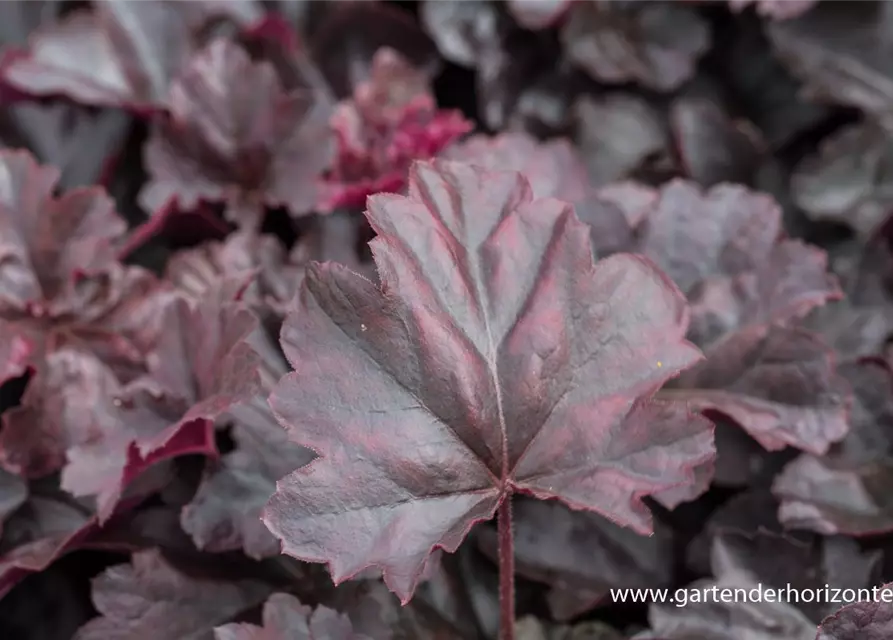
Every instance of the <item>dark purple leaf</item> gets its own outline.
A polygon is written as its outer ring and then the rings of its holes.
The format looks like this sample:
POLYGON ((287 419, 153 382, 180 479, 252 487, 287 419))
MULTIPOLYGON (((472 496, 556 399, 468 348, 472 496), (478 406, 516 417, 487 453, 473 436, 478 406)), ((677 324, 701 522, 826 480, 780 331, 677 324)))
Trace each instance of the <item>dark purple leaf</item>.
POLYGON ((166 0, 151 0, 135 3, 118 0, 108 0, 97 4, 93 10, 82 9, 69 14, 57 22, 43 26, 34 33, 26 50, 7 55, 2 68, 2 78, 16 89, 39 97, 64 95, 82 104, 93 106, 125 107, 142 111, 153 111, 164 107, 171 81, 181 70, 185 62, 200 45, 202 27, 218 16, 245 24, 257 16, 250 2, 219 2, 211 1, 183 3, 166 0))
POLYGON ((893 382, 889 369, 876 363, 842 367, 855 392, 850 419, 851 427, 849 434, 841 443, 825 456, 802 455, 787 466, 774 482, 773 492, 780 500, 779 518, 788 528, 813 530, 825 534, 869 535, 893 530, 893 504, 886 488, 893 479, 893 441, 889 435, 893 421, 893 382))
POLYGON ((731 422, 716 421, 716 444, 717 448, 716 473, 712 479, 718 486, 743 488, 762 484, 765 479, 774 475, 791 457, 791 452, 786 450, 778 452, 767 452, 761 445, 738 426, 731 422))
POLYGON ((815 336, 799 329, 778 327, 767 330, 755 329, 734 334, 709 350, 708 359, 686 372, 668 389, 661 392, 664 397, 686 402, 695 409, 719 411, 733 420, 770 452, 790 445, 819 455, 827 451, 831 444, 842 439, 848 431, 848 414, 851 392, 844 379, 835 372, 832 352, 815 336))
MULTIPOLYGON (((79 377, 83 368, 110 368, 109 375, 126 382, 144 372, 148 355, 154 346, 162 325, 163 311, 171 297, 151 275, 136 268, 113 267, 103 273, 80 281, 68 297, 51 301, 49 314, 40 300, 30 304, 30 316, 20 317, 15 326, 21 340, 26 340, 32 356, 28 366, 36 373, 30 380, 21 405, 3 415, 6 428, 0 434, 0 458, 10 470, 30 476, 40 476, 60 468, 66 443, 62 434, 85 429, 81 419, 85 417, 81 409, 65 409, 62 396, 71 398, 77 407, 78 394, 86 391, 82 387, 65 391, 61 388, 79 377), (53 367, 64 361, 65 375, 53 367), (89 364, 98 357, 103 363, 89 364), (39 421, 40 428, 34 428, 33 420, 39 421)), ((86 392, 87 397, 96 397, 96 393, 86 392)))
POLYGON ((750 183, 761 158, 763 143, 757 131, 747 123, 732 121, 714 101, 697 98, 681 98, 674 101, 670 111, 670 125, 680 159, 686 175, 707 188, 723 182, 750 183))
POLYGON ((27 406, 10 412, 3 432, 4 462, 8 467, 24 469, 31 472, 62 467, 62 487, 76 495, 96 495, 100 523, 109 517, 126 487, 149 466, 169 457, 191 453, 213 454, 216 450, 208 428, 194 420, 172 427, 167 420, 144 406, 134 409, 132 397, 149 405, 159 402, 148 399, 153 391, 140 388, 140 381, 128 387, 122 386, 112 372, 98 360, 84 353, 61 350, 53 353, 47 360, 48 372, 42 381, 44 397, 39 410, 27 406), (149 445, 149 436, 159 433, 158 439, 149 445))
MULTIPOLYGON (((387 601, 390 606, 378 605, 383 614, 378 617, 384 624, 388 618, 396 619, 393 629, 409 629, 411 625, 421 625, 421 629, 430 629, 444 638, 491 637, 499 631, 498 571, 493 564, 485 561, 478 548, 479 536, 485 527, 473 528, 468 539, 455 554, 451 555, 438 551, 431 555, 423 576, 424 581, 412 602, 406 607, 402 606, 382 582, 379 588, 369 590, 369 597, 387 601), (404 615, 411 610, 413 615, 404 615)), ((362 627, 365 633, 374 637, 381 635, 374 626, 362 627)), ((371 616, 363 616, 364 621, 370 620, 371 616)), ((359 617, 355 616, 355 627, 359 617)))
POLYGON ((704 348, 708 358, 673 382, 666 396, 685 400, 701 410, 716 409, 734 420, 770 451, 790 445, 820 454, 846 434, 847 387, 834 372, 832 353, 818 338, 804 331, 779 326, 841 295, 835 278, 827 273, 825 253, 798 241, 781 239, 781 211, 771 197, 725 183, 706 191, 689 182, 674 180, 664 186, 640 224, 637 249, 660 265, 688 295, 693 307, 689 337, 704 348))
POLYGON ((261 375, 263 393, 231 409, 228 416, 233 420, 232 435, 237 448, 222 458, 219 465, 210 468, 192 501, 183 509, 181 521, 184 530, 188 532, 200 549, 216 552, 242 549, 248 556, 259 559, 280 554, 280 544, 261 521, 262 510, 273 494, 279 478, 311 461, 314 457, 312 452, 289 441, 286 431, 275 421, 267 402, 267 396, 287 370, 276 347, 264 341, 255 347, 263 356, 261 375))
POLYGON ((714 539, 728 532, 743 533, 752 536, 764 532, 782 533, 783 529, 777 518, 778 502, 765 487, 747 490, 737 494, 725 502, 711 513, 709 518, 701 531, 689 542, 686 553, 686 563, 690 570, 702 575, 710 574, 710 555, 714 539))
POLYGON ((181 208, 192 209, 203 200, 226 202, 226 218, 251 229, 262 223, 263 206, 284 206, 294 217, 309 213, 316 205, 316 178, 331 162, 331 135, 327 128, 329 106, 308 91, 285 91, 272 63, 264 61, 254 63, 238 45, 219 38, 193 57, 183 73, 171 86, 169 101, 170 115, 159 119, 145 148, 145 160, 151 179, 140 195, 140 204, 149 211, 155 211, 172 198, 176 198, 181 208))
POLYGON ((96 400, 97 394, 75 384, 68 389, 69 375, 77 379, 86 363, 96 357, 124 382, 145 371, 147 355, 154 345, 161 327, 161 315, 170 294, 148 273, 136 267, 123 267, 115 262, 115 245, 126 225, 115 213, 111 200, 99 189, 77 189, 55 199, 52 191, 59 174, 55 169, 38 165, 25 152, 3 152, 0 157, 8 178, 0 195, 0 228, 4 230, 2 250, 6 257, 0 268, 0 315, 9 331, 2 334, 5 365, 14 376, 28 367, 33 373, 21 405, 3 414, 4 428, 0 434, 0 457, 8 470, 30 477, 44 475, 62 467, 69 442, 64 434, 89 431, 84 404, 77 408, 79 392, 96 400), (54 366, 64 360, 62 370, 54 366))
MULTIPOLYGON (((0 118, 0 130, 4 131, 3 141, 10 147, 28 147, 41 161, 58 167, 62 173, 60 185, 65 188, 89 185, 100 181, 112 155, 119 152, 131 120, 126 114, 109 110, 94 113, 85 108, 65 103, 51 104, 39 104, 16 101, 6 105, 0 118)), ((42 26, 49 26, 58 20, 60 12, 64 9, 64 3, 58 0, 37 0, 26 2, 0 2, 0 46, 25 46, 31 33, 42 26)))
POLYGON ((805 82, 805 89, 811 97, 824 101, 858 108, 885 125, 893 125, 890 94, 893 90, 889 51, 891 32, 887 6, 885 2, 848 4, 835 2, 823 2, 798 19, 776 22, 769 27, 769 34, 776 52, 793 73, 805 82))
POLYGON ((225 625, 214 630, 215 640, 368 640, 368 636, 355 633, 348 617, 322 606, 315 609, 301 604, 299 600, 293 596, 283 593, 275 593, 269 597, 263 608, 263 627, 242 623, 225 625))
POLYGON ((502 129, 512 122, 514 127, 535 102, 534 111, 548 111, 550 124, 560 126, 565 121, 571 97, 578 91, 568 65, 561 63, 557 43, 520 28, 497 3, 474 0, 459 2, 443 2, 428 0, 420 5, 420 18, 427 31, 434 39, 442 55, 451 62, 475 69, 475 92, 481 120, 492 129, 502 129), (569 80, 568 86, 554 87, 556 81, 569 80))
POLYGON ((636 230, 654 207, 659 197, 655 190, 638 183, 627 181, 614 183, 598 189, 595 193, 595 197, 589 196, 586 200, 575 205, 576 212, 582 221, 589 225, 593 246, 599 255, 608 255, 619 252, 632 252, 636 245, 636 230))
POLYGON ((886 341, 893 331, 893 295, 891 287, 893 272, 893 255, 885 239, 882 235, 865 242, 856 240, 845 245, 833 259, 834 270, 840 275, 845 298, 813 312, 806 320, 805 326, 819 333, 835 350, 842 362, 853 361, 863 357, 878 356, 884 349, 886 341))
MULTIPOLYGON (((893 562, 877 563, 893 529, 893 287, 893 202, 887 199, 893 5, 786 0, 669 1, 517 0, 312 2, 308 0, 0 2, 0 277, 0 638, 64 640, 95 616, 89 634, 126 640, 213 640, 215 632, 252 639, 360 635, 377 640, 471 640, 503 636, 494 510, 513 508, 515 633, 514 640, 812 640, 827 606, 820 602, 694 602, 691 594, 762 587, 862 589, 893 574, 893 562), (136 586, 106 585, 101 613, 89 601, 88 579, 149 549, 176 563, 136 586), (686 606, 646 596, 654 625, 646 632, 645 603, 620 602, 605 591, 626 587, 689 589, 686 606), (264 583, 256 599, 230 607, 213 590, 243 580, 264 583)), ((849 637, 893 634, 852 625, 843 613, 849 637)))
MULTIPOLYGON (((614 588, 659 588, 669 584, 671 576, 672 545, 668 531, 657 528, 656 535, 644 536, 618 526, 596 514, 574 511, 555 501, 516 500, 513 505, 514 510, 516 571, 520 576, 548 584, 550 591, 547 598, 553 617, 558 620, 570 620, 593 608, 614 588)), ((496 530, 484 528, 479 539, 490 557, 495 558, 497 554, 496 530)))
POLYGON ((58 347, 79 343, 122 366, 140 366, 146 351, 154 342, 158 314, 166 295, 151 275, 137 268, 117 266, 115 244, 126 230, 125 222, 116 215, 113 202, 100 188, 75 189, 56 199, 52 193, 60 174, 57 169, 36 164, 29 154, 19 151, 0 151, 0 164, 8 177, 0 191, 0 254, 5 258, 0 265, 0 317, 13 324, 13 331, 3 333, 3 341, 14 341, 0 350, 20 355, 27 344, 37 364, 41 355, 58 347))
POLYGON ((258 320, 243 308, 211 298, 190 306, 184 299, 174 299, 165 309, 162 336, 149 361, 150 373, 125 384, 102 361, 87 353, 74 349, 58 349, 47 355, 45 367, 27 392, 23 406, 12 410, 5 416, 5 428, 0 434, 4 465, 9 469, 26 471, 30 475, 41 475, 65 465, 61 485, 75 495, 97 495, 100 521, 107 519, 126 486, 148 466, 168 457, 190 453, 215 453, 211 431, 214 420, 234 405, 257 394, 257 354, 244 339, 255 329, 258 320))
POLYGON ((473 67, 477 65, 479 57, 484 49, 490 46, 500 20, 497 14, 498 10, 496 5, 485 0, 470 0, 466 2, 440 2, 436 0, 426 0, 421 3, 420 12, 421 21, 437 45, 442 55, 448 60, 464 66, 473 67))
MULTIPOLYGON (((694 303, 695 325, 714 325, 708 333, 714 333, 717 321, 723 324, 721 333, 745 326, 766 324, 803 316, 813 308, 841 295, 835 278, 826 272, 826 257, 822 251, 796 241, 782 239, 781 209, 770 196, 733 185, 723 184, 704 191, 692 182, 673 180, 659 190, 660 197, 646 216, 639 248, 667 272, 694 303)), ((702 344, 707 336, 700 336, 702 344)))
MULTIPOLYGON (((830 108, 810 101, 800 90, 800 84, 790 74, 770 47, 762 25, 756 21, 740 20, 735 23, 735 28, 724 32, 722 38, 718 38, 713 55, 714 61, 719 65, 715 72, 722 78, 734 100, 733 105, 759 128, 772 148, 781 148, 811 129, 828 117, 830 108)), ((782 0, 783 4, 794 5, 790 0, 782 0)))
POLYGON ((90 517, 88 510, 69 502, 41 496, 33 496, 7 519, 0 542, 0 599, 26 576, 45 569, 58 558, 82 544, 96 530, 96 521, 90 517))
POLYGON ((851 228, 862 238, 870 238, 893 212, 893 143, 881 127, 867 123, 848 127, 822 142, 817 154, 800 163, 792 178, 791 187, 795 202, 812 220, 826 220, 843 224, 851 228))
POLYGON ((186 640, 212 640, 214 628, 262 602, 271 590, 267 585, 251 580, 231 582, 194 578, 170 565, 156 549, 134 553, 130 564, 120 564, 106 570, 93 580, 92 596, 94 605, 101 615, 88 623, 78 631, 75 640, 123 640, 137 638, 162 637, 186 640))
POLYGON ((267 315, 271 311, 282 315, 298 289, 303 276, 304 264, 308 259, 318 257, 301 243, 289 254, 278 239, 271 235, 260 235, 250 232, 233 233, 222 242, 213 241, 175 254, 168 263, 165 277, 191 299, 199 300, 223 279, 237 276, 256 270, 257 274, 241 298, 260 315, 267 315))
POLYGON ((847 298, 856 306, 884 306, 893 301, 893 245, 889 244, 885 235, 881 233, 867 241, 856 240, 845 243, 831 254, 834 271, 838 273, 847 298))
POLYGON ((873 601, 858 602, 844 606, 838 611, 824 620, 820 626, 815 640, 885 640, 893 634, 893 599, 893 583, 876 587, 876 591, 872 588, 873 601))
POLYGON ((476 88, 480 118, 491 129, 516 128, 524 124, 525 112, 533 111, 534 125, 545 129, 543 136, 561 132, 571 120, 571 105, 581 83, 574 69, 568 64, 556 63, 558 45, 538 38, 529 32, 517 30, 512 27, 499 32, 499 39, 486 48, 477 67, 476 88), (566 80, 567 84, 559 89, 549 85, 566 80), (535 121, 546 116, 542 124, 535 121))
POLYGON ((705 53, 711 43, 709 26, 685 3, 633 3, 584 1, 576 3, 562 26, 561 35, 567 57, 582 68, 597 81, 612 84, 637 82, 647 88, 659 91, 673 91, 693 75, 698 58, 705 53))
POLYGON ((666 123, 660 113, 645 100, 631 94, 613 93, 599 99, 582 96, 574 105, 576 125, 576 142, 589 171, 591 184, 601 186, 632 176, 644 168, 648 162, 661 159, 668 151, 669 136, 666 123))
POLYGON ((235 426, 236 450, 223 457, 219 468, 210 470, 191 503, 183 510, 182 527, 191 534, 198 548, 215 552, 243 549, 249 557, 261 558, 279 555, 280 545, 261 522, 262 510, 275 491, 276 480, 284 474, 309 462, 314 456, 308 451, 288 442, 283 431, 271 416, 264 397, 251 404, 237 407, 231 412, 238 421, 235 426))
POLYGON ((280 481, 264 518, 289 555, 327 564, 337 583, 371 566, 381 568, 387 585, 405 602, 411 598, 432 549, 454 552, 474 522, 492 517, 500 503, 516 491, 605 514, 617 523, 647 533, 651 524, 642 496, 692 481, 691 468, 713 456, 710 424, 690 415, 682 404, 649 402, 646 398, 667 379, 697 361, 699 352, 683 339, 687 316, 682 295, 646 260, 621 254, 594 265, 588 231, 565 202, 533 199, 528 181, 515 172, 492 172, 452 161, 414 164, 408 197, 384 194, 370 199, 368 216, 379 237, 371 243, 382 282, 380 287, 336 265, 312 265, 282 332, 282 345, 295 371, 284 378, 271 397, 272 410, 296 441, 317 451, 321 458, 280 481))
POLYGON ((0 189, 0 247, 4 260, 0 268, 0 312, 5 316, 29 311, 28 306, 60 295, 76 274, 97 269, 113 261, 115 257, 113 242, 125 232, 126 225, 115 213, 113 201, 100 189, 83 189, 71 191, 57 199, 52 193, 59 177, 58 169, 37 164, 31 155, 23 151, 0 151, 0 163, 7 178, 0 189))
POLYGON ((106 172, 120 152, 132 121, 126 114, 109 110, 92 113, 83 107, 63 103, 48 105, 18 103, 9 106, 0 118, 0 127, 5 126, 13 129, 14 133, 6 139, 8 146, 25 146, 35 153, 38 159, 61 170, 60 186, 65 189, 103 182, 107 177, 106 172))
POLYGON ((890 308, 885 305, 876 305, 862 306, 856 305, 848 298, 815 310, 807 319, 803 326, 820 335, 825 342, 832 347, 842 363, 864 357, 877 356, 881 353, 888 338, 893 331, 893 315, 890 308))
MULTIPOLYGON (((552 68, 539 63, 532 74, 523 76, 532 79, 522 85, 515 98, 513 93, 506 92, 507 97, 514 99, 497 102, 504 114, 494 108, 486 111, 496 111, 503 120, 506 131, 519 132, 528 132, 540 138, 563 135, 572 130, 574 117, 573 104, 587 80, 569 65, 565 64, 552 68)), ((495 95, 490 98, 493 103, 498 95, 499 85, 490 85, 495 95)), ((480 93, 481 97, 487 97, 487 93, 480 93)))
POLYGON ((172 398, 182 398, 189 409, 179 419, 180 424, 200 418, 212 421, 235 405, 254 396, 259 390, 258 355, 247 339, 258 329, 258 319, 241 304, 233 302, 233 294, 239 295, 247 283, 237 279, 232 281, 223 281, 221 287, 213 290, 198 303, 190 303, 183 299, 178 299, 168 307, 164 334, 154 355, 151 379, 162 393, 172 398), (234 287, 231 293, 225 287, 234 287))

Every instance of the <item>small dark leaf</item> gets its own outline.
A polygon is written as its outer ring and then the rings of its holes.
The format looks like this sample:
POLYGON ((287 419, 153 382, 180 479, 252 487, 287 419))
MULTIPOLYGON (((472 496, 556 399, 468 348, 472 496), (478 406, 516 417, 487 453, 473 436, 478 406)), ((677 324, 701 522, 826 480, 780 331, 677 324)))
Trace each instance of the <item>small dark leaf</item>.
POLYGON ((714 539, 728 532, 741 533, 752 536, 762 532, 782 533, 783 528, 777 517, 778 502, 766 488, 758 487, 736 494, 712 512, 704 527, 688 544, 686 555, 686 562, 689 570, 702 575, 710 574, 710 554, 714 539))
POLYGON ((58 558, 81 545, 97 529, 95 518, 91 518, 86 509, 69 501, 40 496, 33 496, 6 520, 0 544, 0 598, 28 575, 42 571, 58 558))
MULTIPOLYGON (((828 117, 830 108, 810 101, 800 90, 800 84, 790 74, 769 45, 762 25, 758 21, 740 20, 735 22, 735 28, 726 31, 717 40, 713 56, 719 67, 717 71, 729 88, 734 106, 759 128, 772 148, 779 149, 807 132, 828 117)), ((797 0, 779 0, 778 5, 793 6, 797 4, 797 0)))
POLYGON ((225 455, 219 464, 210 468, 191 502, 183 510, 181 520, 183 529, 189 533, 200 549, 219 552, 241 549, 249 556, 257 559, 278 555, 281 547, 261 521, 262 509, 276 490, 276 481, 284 475, 309 463, 314 457, 312 452, 289 441, 285 431, 275 420, 266 400, 275 383, 287 372, 285 364, 275 347, 264 340, 256 349, 264 355, 261 369, 262 393, 250 401, 234 407, 228 412, 234 423, 232 433, 236 446, 235 450, 225 455))
POLYGON ((9 146, 24 146, 30 149, 40 161, 59 168, 61 172, 60 186, 65 189, 105 182, 109 177, 107 173, 116 161, 131 126, 131 119, 127 114, 110 110, 102 110, 97 113, 76 105, 61 103, 49 105, 19 103, 7 106, 4 116, 0 116, 0 127, 6 125, 14 131, 6 141, 9 146))
POLYGON ((849 427, 847 419, 851 393, 846 381, 834 371, 833 353, 816 337, 802 330, 777 327, 768 331, 756 330, 738 332, 708 351, 708 359, 680 377, 663 395, 684 401, 701 410, 716 410, 726 415, 740 425, 765 448, 771 451, 791 446, 817 454, 825 453, 831 445, 845 437, 849 427))
POLYGON ((820 626, 815 640, 885 640, 893 635, 893 606, 889 602, 893 597, 893 582, 877 588, 877 601, 861 602, 846 605, 834 614, 825 619, 820 626))
POLYGON ((265 61, 254 63, 238 45, 219 38, 191 58, 183 73, 172 84, 168 101, 171 115, 159 119, 145 148, 145 159, 151 182, 140 192, 140 203, 148 211, 155 212, 173 197, 183 209, 193 209, 202 201, 226 201, 226 218, 250 229, 256 228, 262 223, 263 206, 284 206, 294 216, 308 214, 314 207, 317 199, 316 178, 332 162, 332 143, 327 124, 329 105, 308 91, 285 91, 273 65, 265 61))
POLYGON ((781 501, 778 518, 789 528, 813 530, 825 534, 869 535, 893 530, 893 503, 886 488, 893 479, 893 442, 890 435, 893 424, 893 380, 889 369, 876 363, 857 364, 842 368, 855 392, 850 421, 852 426, 849 434, 839 446, 823 457, 804 455, 790 463, 775 480, 772 491, 781 501))
POLYGON ((661 91, 673 91, 693 75, 697 60, 710 46, 710 28, 691 8, 682 3, 632 3, 583 1, 575 4, 561 30, 562 41, 569 59, 580 66, 596 80, 613 84, 637 82, 650 89, 661 91))
POLYGON ((673 102, 670 113, 670 125, 681 162, 687 176, 704 186, 709 187, 724 182, 750 184, 761 157, 762 141, 753 127, 741 122, 733 122, 716 103, 706 99, 692 98, 680 98, 673 102))
POLYGON ((267 585, 251 580, 230 582, 193 578, 170 565, 156 549, 134 553, 130 564, 113 565, 93 580, 93 602, 101 616, 92 620, 78 631, 75 640, 131 640, 137 638, 162 637, 181 640, 212 640, 214 628, 262 602, 271 590, 267 585))
POLYGON ((256 275, 242 296, 242 301, 249 304, 261 318, 272 312, 277 315, 282 315, 298 289, 303 277, 304 263, 308 259, 318 257, 312 247, 298 246, 289 255, 278 238, 271 235, 261 235, 251 232, 239 232, 229 236, 222 242, 212 241, 195 248, 179 252, 168 261, 165 277, 191 299, 198 301, 209 293, 223 279, 236 277, 256 271, 256 275), (302 255, 306 251, 309 255, 302 255))
POLYGON ((886 126, 893 126, 893 103, 889 97, 893 89, 889 51, 891 38, 890 21, 886 16, 888 8, 885 2, 863 2, 852 4, 833 2, 821 2, 812 10, 798 18, 774 23, 769 28, 769 34, 776 52, 794 73, 805 82, 805 88, 811 96, 823 101, 859 108, 886 126))
POLYGON ((632 94, 613 93, 599 99, 582 96, 574 106, 576 125, 576 142, 589 171, 591 183, 595 186, 607 185, 617 180, 631 177, 646 166, 647 162, 666 154, 669 137, 666 124, 660 113, 645 100, 632 94))
POLYGON ((420 6, 420 16, 423 24, 436 43, 442 55, 452 62, 466 66, 475 66, 483 49, 491 45, 499 20, 497 6, 484 0, 470 0, 466 2, 441 2, 437 0, 425 0, 420 6))
POLYGON ((818 154, 801 162, 791 179, 791 190, 796 203, 813 220, 837 222, 850 227, 862 238, 870 238, 893 212, 893 142, 885 131, 878 126, 867 123, 845 128, 822 142, 818 154))

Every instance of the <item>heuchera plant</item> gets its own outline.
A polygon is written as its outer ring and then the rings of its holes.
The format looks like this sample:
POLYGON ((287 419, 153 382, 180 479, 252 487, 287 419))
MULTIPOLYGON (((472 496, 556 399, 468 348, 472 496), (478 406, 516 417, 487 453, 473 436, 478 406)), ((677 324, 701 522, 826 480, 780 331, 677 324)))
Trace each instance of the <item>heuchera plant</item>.
POLYGON ((282 331, 282 346, 295 371, 284 378, 269 399, 274 413, 298 441, 322 457, 280 482, 264 520, 291 556, 328 563, 334 580, 341 581, 372 565, 382 570, 385 583, 406 603, 413 596, 432 548, 455 551, 474 523, 498 513, 502 637, 513 637, 513 547, 510 498, 516 492, 547 499, 559 498, 574 508, 594 510, 623 525, 648 533, 651 521, 640 499, 658 491, 692 483, 692 468, 713 455, 710 423, 690 414, 685 404, 652 401, 649 396, 669 378, 701 358, 698 350, 683 340, 689 315, 680 291, 646 260, 621 254, 594 265, 588 231, 567 203, 553 199, 534 199, 528 182, 516 172, 485 172, 471 165, 446 161, 412 166, 408 196, 373 196, 368 203, 368 218, 378 237, 371 243, 382 284, 378 286, 336 265, 311 266, 282 331))
POLYGON ((0 2, 0 638, 20 640, 571 640, 885 640, 893 636, 893 604, 867 594, 893 589, 893 217, 888 3, 803 0, 654 1, 554 0, 364 2, 47 0, 0 2), (814 598, 706 601, 692 594, 760 588, 812 590, 814 598), (616 591, 663 588, 686 603, 616 591))

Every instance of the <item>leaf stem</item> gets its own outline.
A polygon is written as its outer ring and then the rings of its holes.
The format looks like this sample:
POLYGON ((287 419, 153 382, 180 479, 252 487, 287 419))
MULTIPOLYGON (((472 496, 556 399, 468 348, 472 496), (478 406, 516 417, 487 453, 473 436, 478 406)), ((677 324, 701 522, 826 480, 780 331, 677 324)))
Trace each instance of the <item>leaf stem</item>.
POLYGON ((498 523, 499 588, 500 616, 500 640, 514 640, 515 636, 514 624, 515 618, 514 562, 511 493, 508 493, 499 507, 497 515, 498 523))

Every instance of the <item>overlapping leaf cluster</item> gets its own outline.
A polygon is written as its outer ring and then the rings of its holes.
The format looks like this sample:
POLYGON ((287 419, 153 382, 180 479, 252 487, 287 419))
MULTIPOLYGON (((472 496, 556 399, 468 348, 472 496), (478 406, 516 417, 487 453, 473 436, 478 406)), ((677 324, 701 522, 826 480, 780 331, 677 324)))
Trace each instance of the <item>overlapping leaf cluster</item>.
POLYGON ((891 252, 889 4, 808 0, 730 0, 726 3, 569 0, 370 2, 44 0, 0 3, 0 636, 13 638, 354 639, 495 637, 499 615, 495 572, 501 549, 493 517, 513 508, 519 638, 845 640, 890 638, 893 609, 888 603, 759 602, 618 608, 606 595, 614 588, 869 588, 893 581, 893 359, 893 256, 891 252))

